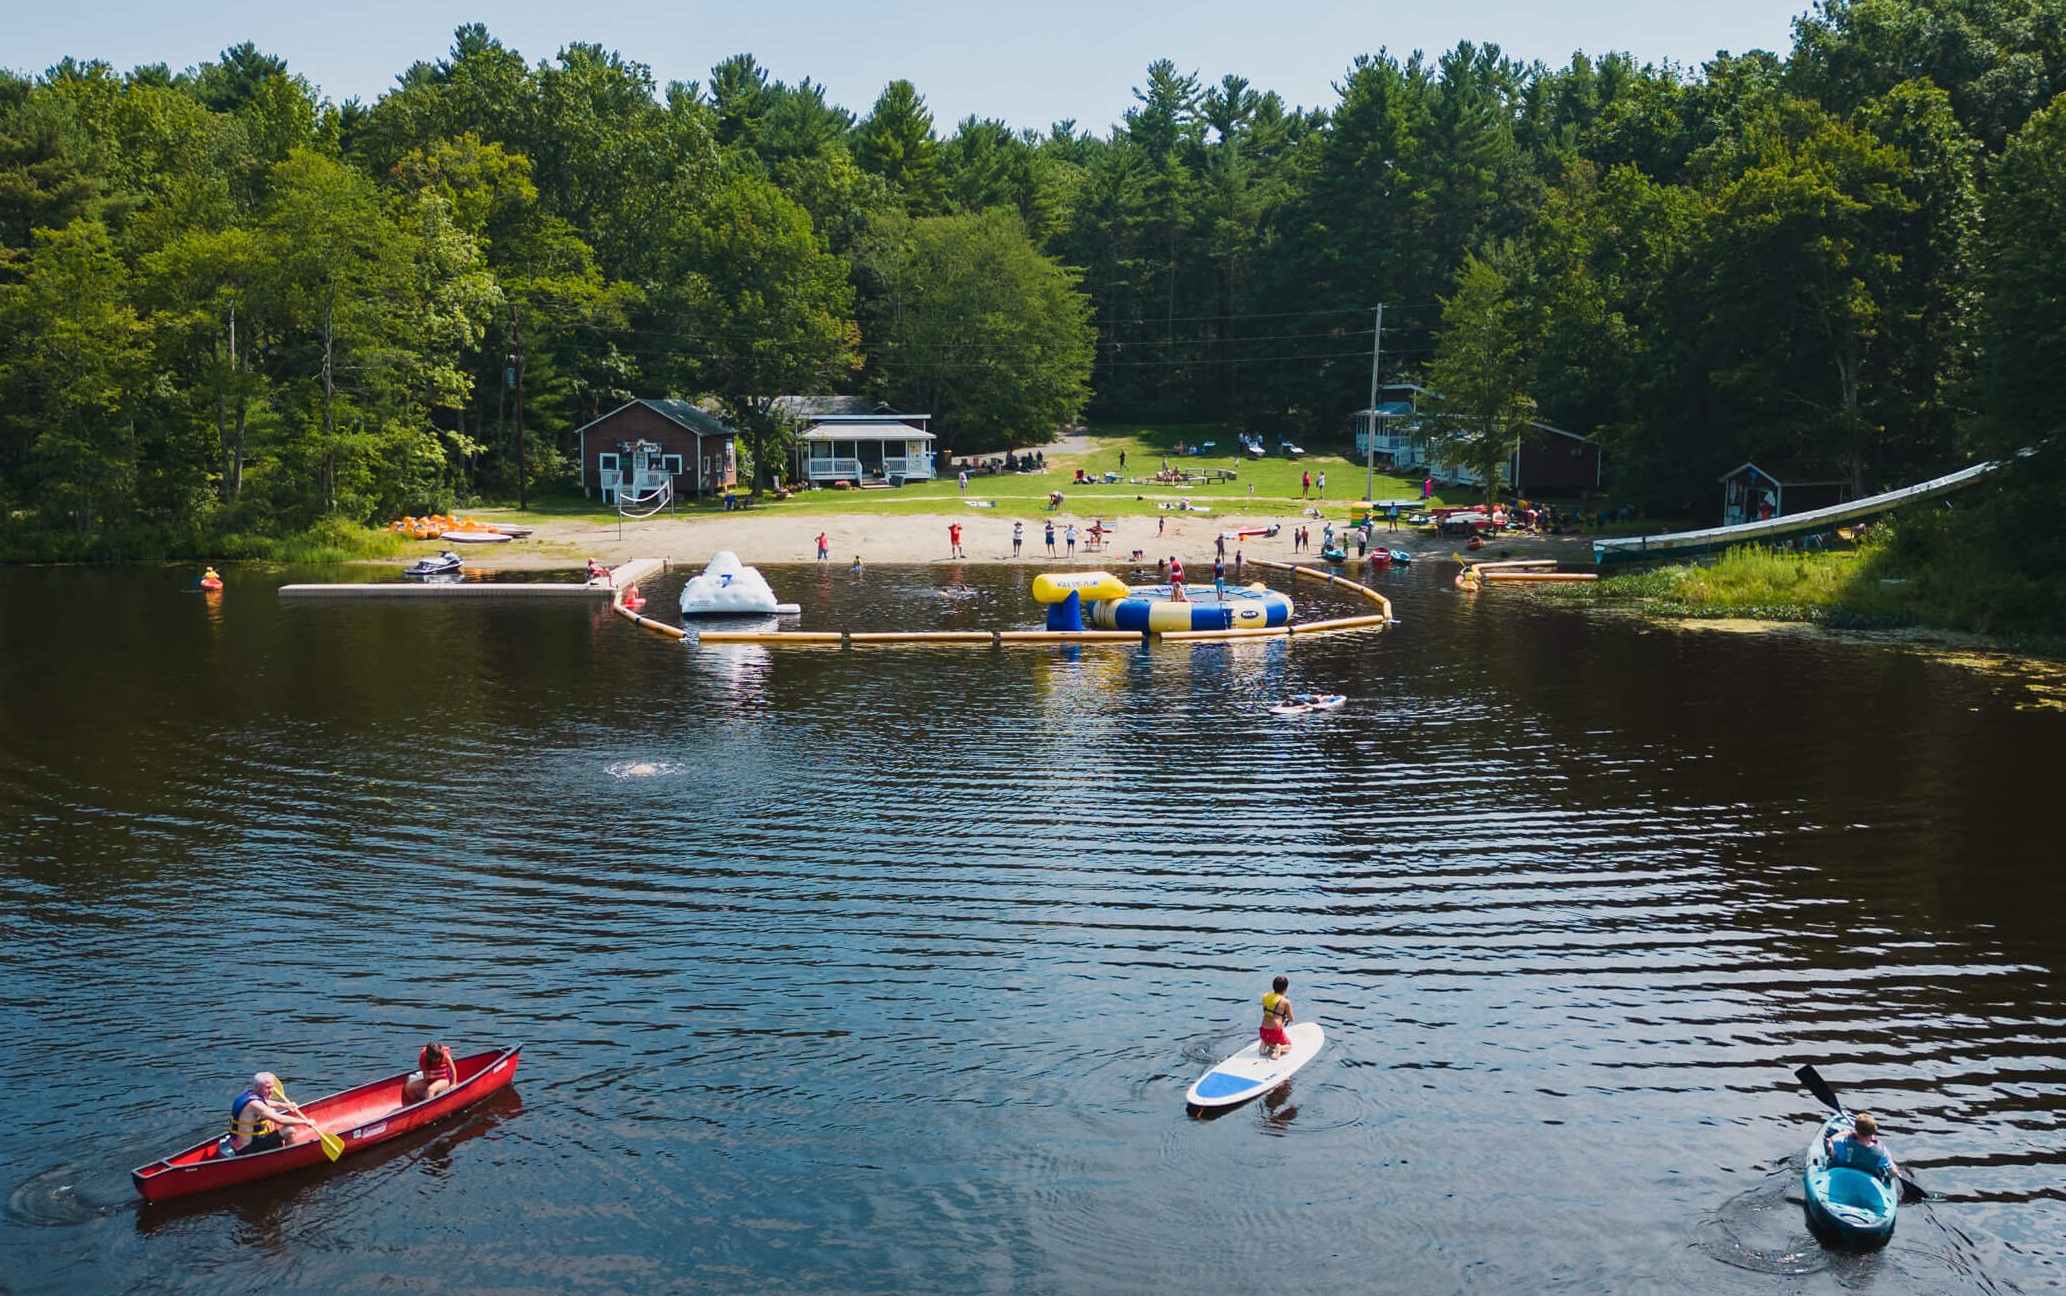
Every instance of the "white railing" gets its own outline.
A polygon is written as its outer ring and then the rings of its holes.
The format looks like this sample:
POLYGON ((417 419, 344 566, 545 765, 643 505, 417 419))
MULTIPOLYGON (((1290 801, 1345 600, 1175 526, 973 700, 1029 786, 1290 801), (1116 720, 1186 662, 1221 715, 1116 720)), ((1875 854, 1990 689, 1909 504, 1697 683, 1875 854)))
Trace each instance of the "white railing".
POLYGON ((814 480, 828 480, 839 479, 858 480, 861 475, 860 460, 852 458, 827 458, 815 456, 809 459, 809 477, 814 480))

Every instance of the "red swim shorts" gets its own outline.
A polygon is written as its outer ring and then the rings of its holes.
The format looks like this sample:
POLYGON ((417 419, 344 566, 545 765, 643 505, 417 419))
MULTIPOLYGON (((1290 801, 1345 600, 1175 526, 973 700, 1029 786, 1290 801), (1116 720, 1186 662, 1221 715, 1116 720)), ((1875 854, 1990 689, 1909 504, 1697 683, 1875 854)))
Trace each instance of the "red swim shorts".
POLYGON ((1262 1047, 1291 1047, 1291 1042, 1285 1031, 1280 1027, 1262 1026, 1259 1031, 1262 1047))

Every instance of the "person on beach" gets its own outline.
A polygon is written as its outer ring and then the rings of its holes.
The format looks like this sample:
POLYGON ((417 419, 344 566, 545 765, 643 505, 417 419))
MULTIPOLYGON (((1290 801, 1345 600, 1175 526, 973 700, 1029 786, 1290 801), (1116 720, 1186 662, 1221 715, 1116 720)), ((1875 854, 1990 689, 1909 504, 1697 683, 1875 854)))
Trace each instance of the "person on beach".
POLYGON ((287 1099, 277 1076, 267 1070, 254 1074, 250 1085, 232 1101, 228 1129, 223 1148, 230 1155, 245 1155, 277 1149, 301 1140, 291 1130, 302 1128, 314 1131, 318 1128, 298 1106, 287 1099))
POLYGON ((816 551, 816 559, 821 565, 829 561, 829 547, 828 534, 821 532, 815 537, 816 551))
POLYGON ((433 1041, 426 1044, 419 1053, 416 1070, 404 1081, 403 1100, 405 1104, 413 1104, 438 1095, 453 1087, 458 1081, 456 1066, 450 1049, 439 1042, 433 1041))
POLYGON ((1395 532, 1399 531, 1399 505, 1393 504, 1387 509, 1388 532, 1395 532))
POLYGON ((1065 527, 1064 536, 1067 555, 1073 557, 1075 551, 1077 536, 1075 524, 1071 523, 1065 527))
POLYGON ((1049 557, 1057 557, 1055 523, 1050 519, 1046 521, 1044 530, 1046 551, 1049 557))
POLYGON ((860 555, 856 554, 852 562, 851 571, 857 574, 863 572, 863 563, 860 555))
POLYGON ((1216 551, 1215 556, 1219 559, 1224 559, 1226 555, 1226 537, 1223 532, 1217 536, 1215 541, 1216 551))
POLYGON ((1158 516, 1158 523, 1157 534, 1158 538, 1163 535, 1166 524, 1166 517, 1158 516))
POLYGON ((1023 521, 1014 521, 1012 531, 1012 555, 1015 559, 1021 555, 1023 539, 1023 521))
POLYGON ((1824 1139, 1833 1165, 1863 1170, 1889 1183, 1899 1174, 1899 1167, 1877 1140, 1877 1119, 1870 1113, 1858 1113, 1854 1118, 1853 1129, 1851 1133, 1824 1139))
POLYGON ((961 543, 962 526, 957 523, 949 525, 950 549, 950 558, 965 558, 961 543))
POLYGON ((1294 1018, 1293 1007, 1287 995, 1289 978, 1280 974, 1273 979, 1271 991, 1262 996, 1263 1016, 1259 1032, 1261 1053, 1266 1057, 1275 1058, 1290 1050, 1292 1045, 1285 1028, 1292 1024, 1294 1018))
POLYGON ((1172 601, 1179 602, 1189 602, 1185 590, 1185 579, 1184 570, 1179 559, 1172 555, 1169 559, 1169 577, 1172 601))
POLYGON ((1235 552, 1234 563, 1234 573, 1237 579, 1239 578, 1242 573, 1244 564, 1243 553, 1238 547, 1235 552))

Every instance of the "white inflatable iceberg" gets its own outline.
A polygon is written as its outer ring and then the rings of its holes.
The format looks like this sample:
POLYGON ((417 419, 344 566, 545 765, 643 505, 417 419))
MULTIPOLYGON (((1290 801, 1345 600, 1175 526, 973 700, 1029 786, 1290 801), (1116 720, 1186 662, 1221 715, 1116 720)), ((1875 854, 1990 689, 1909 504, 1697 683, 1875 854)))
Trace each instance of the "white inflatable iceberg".
POLYGON ((755 568, 743 565, 735 554, 729 551, 719 551, 704 571, 686 584, 681 593, 680 610, 683 616, 770 615, 794 615, 800 612, 799 605, 779 603, 770 586, 755 568))

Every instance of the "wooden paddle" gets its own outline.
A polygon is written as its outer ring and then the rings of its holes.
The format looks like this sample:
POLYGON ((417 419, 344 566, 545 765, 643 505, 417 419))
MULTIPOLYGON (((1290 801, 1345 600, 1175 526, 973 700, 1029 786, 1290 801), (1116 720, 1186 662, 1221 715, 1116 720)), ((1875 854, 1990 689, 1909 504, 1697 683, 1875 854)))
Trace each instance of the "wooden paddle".
MULTIPOLYGON (((1834 1091, 1811 1065, 1803 1065, 1795 1071, 1796 1077, 1809 1091, 1829 1108, 1841 1114, 1849 1114, 1834 1091)), ((1929 1200, 1929 1195, 1913 1178, 1901 1174, 1898 1179, 1902 1186, 1902 1199, 1904 1203, 1929 1200)))
MULTIPOLYGON (((326 1157, 333 1162, 339 1159, 345 1148, 344 1142, 340 1136, 315 1127, 319 1143, 326 1157)), ((308 1120, 307 1114, 285 1094, 284 1085, 279 1085, 277 1091, 280 1101, 289 1107, 296 1114, 308 1120)))

